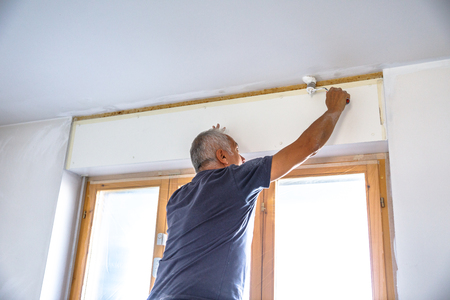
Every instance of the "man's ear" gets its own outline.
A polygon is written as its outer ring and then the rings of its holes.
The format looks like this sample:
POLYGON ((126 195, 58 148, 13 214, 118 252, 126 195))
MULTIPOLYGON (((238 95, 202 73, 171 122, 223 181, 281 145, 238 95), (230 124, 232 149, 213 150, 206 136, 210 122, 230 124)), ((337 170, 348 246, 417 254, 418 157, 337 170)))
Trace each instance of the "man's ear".
POLYGON ((230 165, 229 164, 228 159, 228 153, 222 149, 218 149, 216 152, 216 157, 220 163, 226 166, 230 165))

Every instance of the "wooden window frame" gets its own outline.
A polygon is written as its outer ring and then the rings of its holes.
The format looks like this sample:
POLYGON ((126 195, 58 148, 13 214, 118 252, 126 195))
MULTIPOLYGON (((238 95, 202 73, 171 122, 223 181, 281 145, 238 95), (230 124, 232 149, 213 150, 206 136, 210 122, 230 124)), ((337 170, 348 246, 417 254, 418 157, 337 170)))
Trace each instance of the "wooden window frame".
MULTIPOLYGON (((390 219, 389 209, 392 205, 387 190, 388 169, 386 165, 387 154, 358 156, 356 162, 353 157, 340 157, 320 159, 311 159, 304 165, 289 174, 283 178, 334 175, 356 173, 365 173, 366 182, 369 187, 367 194, 368 199, 373 199, 367 209, 379 216, 376 221, 369 218, 369 230, 376 229, 377 234, 370 238, 371 248, 371 264, 373 285, 373 299, 395 299, 395 286, 394 261, 391 253, 391 232, 389 227, 390 219), (374 200, 384 198, 386 208, 381 208, 379 200, 374 200), (375 245, 376 251, 372 251, 372 245, 375 245)), ((160 187, 156 233, 167 232, 166 205, 171 195, 181 186, 191 181, 194 175, 186 170, 179 176, 164 176, 154 179, 147 179, 154 173, 147 177, 137 174, 133 178, 129 176, 94 179, 87 184, 83 212, 85 216, 81 221, 79 237, 71 289, 70 299, 80 299, 81 295, 92 227, 96 197, 99 191, 149 187, 154 186, 160 187)), ((275 210, 276 182, 259 195, 255 209, 255 219, 250 276, 250 300, 274 299, 274 276, 275 210)), ((153 257, 162 257, 165 247, 156 245, 157 234, 155 234, 154 250, 153 257)), ((156 279, 151 275, 150 291, 156 279)))
MULTIPOLYGON (((292 178, 365 173, 370 251, 372 287, 372 299, 395 299, 395 291, 393 265, 389 224, 388 201, 386 175, 386 158, 366 161, 310 165, 305 165, 293 171, 283 178, 292 178), (381 204, 382 197, 384 202, 384 208, 381 204)), ((252 254, 250 284, 250 299, 274 299, 275 285, 274 287, 275 261, 275 212, 276 190, 277 183, 273 182, 269 189, 264 190, 259 196, 255 215, 255 226, 252 247, 252 254)))
MULTIPOLYGON (((160 246, 156 245, 157 233, 166 232, 167 226, 165 209, 169 198, 169 192, 170 180, 158 179, 154 180, 145 180, 121 182, 99 183, 94 183, 88 182, 86 189, 85 198, 80 227, 77 250, 71 287, 70 299, 81 299, 88 255, 97 198, 101 191, 116 191, 136 188, 159 187, 159 194, 154 244, 153 257, 162 257, 164 250, 164 246, 160 246)), ((151 280, 150 291, 153 286, 155 278, 151 275, 151 280)), ((153 267, 153 259, 152 261, 152 269, 153 267)))

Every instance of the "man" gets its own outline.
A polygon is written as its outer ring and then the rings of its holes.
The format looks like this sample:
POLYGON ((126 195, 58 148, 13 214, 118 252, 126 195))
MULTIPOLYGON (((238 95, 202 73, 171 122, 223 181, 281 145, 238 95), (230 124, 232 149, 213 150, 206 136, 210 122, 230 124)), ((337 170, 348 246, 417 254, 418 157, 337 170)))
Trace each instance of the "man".
POLYGON ((173 194, 167 205, 168 239, 164 255, 160 262, 155 284, 148 299, 242 299, 246 280, 253 230, 255 202, 259 193, 263 188, 268 188, 271 182, 282 177, 316 153, 330 137, 350 95, 338 88, 331 88, 326 97, 327 111, 313 123, 297 140, 274 155, 247 161, 239 154, 238 144, 229 136, 223 133, 219 125, 198 135, 191 145, 191 159, 197 174, 190 183, 182 187, 173 194))

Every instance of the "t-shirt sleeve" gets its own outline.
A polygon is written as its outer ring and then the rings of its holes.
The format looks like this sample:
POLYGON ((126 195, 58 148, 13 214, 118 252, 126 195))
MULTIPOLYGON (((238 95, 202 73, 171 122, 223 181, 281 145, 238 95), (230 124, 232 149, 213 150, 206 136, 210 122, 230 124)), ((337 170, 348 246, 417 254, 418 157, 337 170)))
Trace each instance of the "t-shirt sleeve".
POLYGON ((259 193, 261 189, 270 187, 270 177, 272 160, 272 156, 265 156, 267 157, 253 159, 246 162, 239 167, 235 167, 233 171, 236 184, 239 190, 243 193, 247 200, 253 198, 252 196, 256 193, 259 193))

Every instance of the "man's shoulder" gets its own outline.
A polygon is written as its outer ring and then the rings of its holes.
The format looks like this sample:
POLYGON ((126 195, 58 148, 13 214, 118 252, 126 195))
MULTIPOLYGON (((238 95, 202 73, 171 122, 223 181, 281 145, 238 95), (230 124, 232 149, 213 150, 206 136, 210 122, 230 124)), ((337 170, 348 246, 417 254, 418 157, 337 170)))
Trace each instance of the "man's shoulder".
POLYGON ((245 163, 239 166, 233 165, 229 167, 235 172, 243 172, 263 167, 261 168, 269 167, 269 171, 271 164, 272 160, 272 156, 263 156, 265 157, 260 157, 254 158, 245 162, 245 163))

